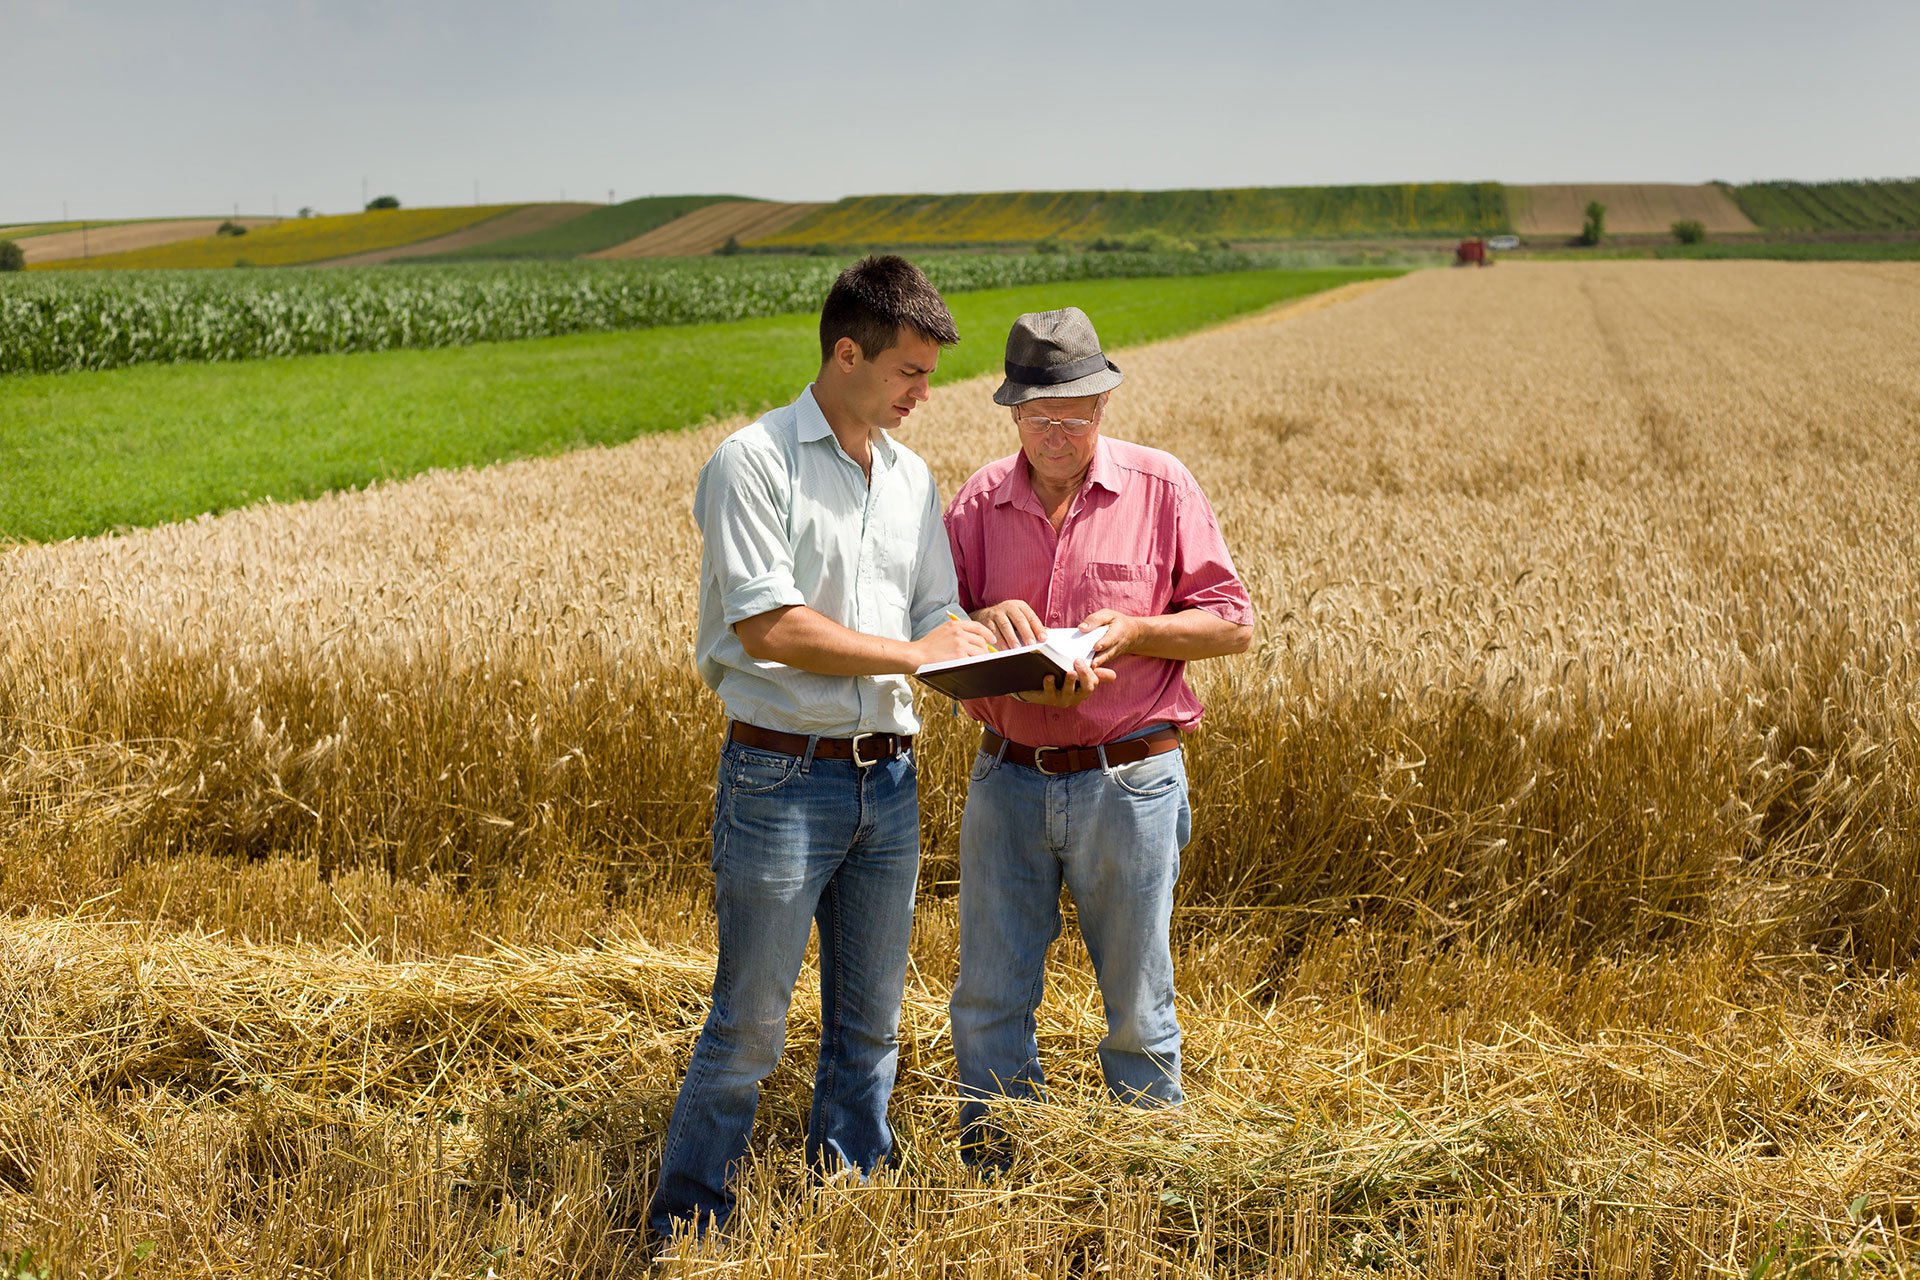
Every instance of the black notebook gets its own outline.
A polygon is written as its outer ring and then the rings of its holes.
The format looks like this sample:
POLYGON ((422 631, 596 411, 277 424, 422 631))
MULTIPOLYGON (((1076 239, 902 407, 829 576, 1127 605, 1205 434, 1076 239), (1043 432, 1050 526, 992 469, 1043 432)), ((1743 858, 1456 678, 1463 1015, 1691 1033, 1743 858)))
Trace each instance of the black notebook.
POLYGON ((1050 628, 1047 641, 972 657, 920 666, 914 674, 922 682, 954 698, 963 700, 1043 690, 1045 678, 1071 676, 1076 661, 1089 659, 1106 629, 1102 627, 1083 633, 1074 628, 1050 628))

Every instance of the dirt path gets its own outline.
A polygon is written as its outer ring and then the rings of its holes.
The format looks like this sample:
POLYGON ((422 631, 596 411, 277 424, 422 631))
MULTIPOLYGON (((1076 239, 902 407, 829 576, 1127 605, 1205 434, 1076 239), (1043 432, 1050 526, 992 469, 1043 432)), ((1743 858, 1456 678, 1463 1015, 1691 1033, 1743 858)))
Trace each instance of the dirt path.
POLYGON ((584 202, 567 202, 526 205, 452 233, 417 243, 330 260, 316 265, 334 267, 376 265, 395 260, 450 252, 548 229, 569 221, 602 206, 584 202))
POLYGON ((1581 231, 1586 203, 1596 200, 1606 206, 1605 229, 1617 234, 1666 234, 1676 220, 1695 219, 1703 223, 1709 233, 1751 232, 1758 230, 1720 186, 1711 184, 1561 184, 1510 187, 1514 229, 1521 235, 1576 235, 1581 231))
POLYGON ((825 206, 817 203, 784 203, 757 201, 738 201, 713 204, 694 211, 630 241, 586 256, 597 259, 620 259, 703 255, 723 246, 729 237, 745 239, 768 235, 825 206))
MULTIPOLYGON (((66 260, 146 248, 213 235, 226 218, 202 218, 155 222, 129 223, 28 237, 20 242, 27 264, 66 260)), ((232 220, 250 229, 273 225, 282 220, 271 218, 241 218, 232 220)))

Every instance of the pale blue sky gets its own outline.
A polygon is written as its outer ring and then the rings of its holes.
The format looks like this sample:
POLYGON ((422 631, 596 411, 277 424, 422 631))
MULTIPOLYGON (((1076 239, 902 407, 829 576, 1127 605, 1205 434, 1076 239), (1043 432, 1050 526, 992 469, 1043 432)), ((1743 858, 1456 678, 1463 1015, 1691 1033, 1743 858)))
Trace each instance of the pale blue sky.
POLYGON ((1071 3, 884 4, 447 0, 0 0, 0 222, 90 217, 358 208, 362 185, 421 204, 486 202, 704 192, 821 200, 869 192, 1308 184, 1452 179, 1520 182, 1866 177, 1920 175, 1920 95, 1911 88, 1920 40, 1920 4, 1902 0, 1519 4, 1466 3, 1071 3))

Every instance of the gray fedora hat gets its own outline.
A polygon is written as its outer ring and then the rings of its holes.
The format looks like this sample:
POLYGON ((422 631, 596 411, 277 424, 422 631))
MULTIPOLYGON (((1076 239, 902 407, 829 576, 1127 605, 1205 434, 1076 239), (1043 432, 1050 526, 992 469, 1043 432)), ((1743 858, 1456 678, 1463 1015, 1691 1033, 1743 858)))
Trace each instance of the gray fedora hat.
POLYGON ((1098 394, 1112 389, 1124 379, 1119 369, 1103 354, 1092 322, 1078 307, 1068 307, 1060 310, 1023 314, 1015 321, 1008 336, 1005 359, 1005 380, 992 396, 995 403, 1012 407, 1034 399, 1073 398, 1098 394))

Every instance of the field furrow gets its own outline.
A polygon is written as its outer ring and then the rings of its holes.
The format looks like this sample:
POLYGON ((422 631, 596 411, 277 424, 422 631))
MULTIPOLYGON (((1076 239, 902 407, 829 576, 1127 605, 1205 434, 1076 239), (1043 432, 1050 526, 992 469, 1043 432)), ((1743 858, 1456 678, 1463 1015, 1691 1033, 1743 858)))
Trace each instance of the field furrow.
POLYGON ((1716 184, 1635 183, 1631 184, 1567 184, 1508 187, 1514 230, 1522 235, 1575 235, 1582 229, 1587 203, 1597 201, 1605 207, 1605 227, 1611 234, 1666 235, 1676 220, 1696 220, 1711 234, 1751 232, 1760 230, 1728 192, 1716 184))
POLYGON ((736 201, 705 206, 622 244, 586 256, 598 259, 630 259, 634 258, 688 256, 710 253, 732 239, 747 240, 770 235, 823 207, 819 204, 736 201))

